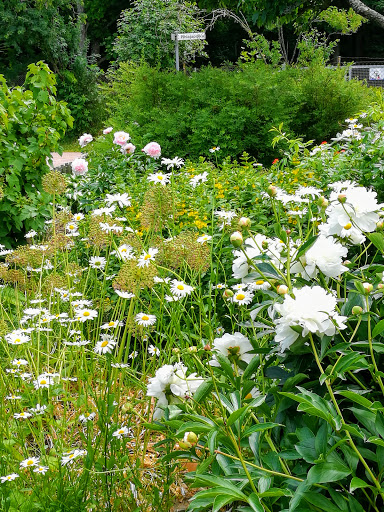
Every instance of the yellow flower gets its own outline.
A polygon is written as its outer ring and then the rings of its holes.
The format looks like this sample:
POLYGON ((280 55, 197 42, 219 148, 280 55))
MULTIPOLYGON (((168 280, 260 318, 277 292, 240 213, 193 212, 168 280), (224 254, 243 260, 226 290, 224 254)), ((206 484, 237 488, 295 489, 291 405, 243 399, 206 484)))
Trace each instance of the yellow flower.
POLYGON ((196 225, 198 229, 203 229, 201 228, 207 227, 207 223, 200 221, 202 220, 197 220, 193 223, 196 225))

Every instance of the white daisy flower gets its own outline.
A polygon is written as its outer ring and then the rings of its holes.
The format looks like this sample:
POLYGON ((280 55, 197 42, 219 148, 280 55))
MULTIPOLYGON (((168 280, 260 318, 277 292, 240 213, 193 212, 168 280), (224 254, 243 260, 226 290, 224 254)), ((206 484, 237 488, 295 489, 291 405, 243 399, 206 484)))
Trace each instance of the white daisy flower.
POLYGON ((116 250, 115 254, 124 261, 132 259, 136 258, 135 257, 133 253, 133 248, 127 244, 123 244, 116 250))
POLYGON ((12 416, 16 419, 27 419, 33 416, 32 415, 32 414, 28 412, 23 412, 21 413, 16 413, 12 416))
POLYGON ((84 450, 83 450, 76 449, 71 452, 66 452, 68 453, 63 454, 61 461, 62 466, 67 465, 65 464, 71 463, 77 458, 81 456, 86 454, 87 452, 84 450))
POLYGON ((161 352, 159 348, 154 346, 155 345, 150 344, 148 348, 148 352, 150 356, 159 356, 161 352))
POLYGON ((117 430, 114 432, 113 432, 112 436, 118 439, 122 439, 122 437, 127 435, 131 432, 130 431, 127 427, 123 426, 117 430))
POLYGON ((78 222, 84 219, 84 214, 80 213, 77 213, 73 215, 73 218, 74 222, 78 222))
POLYGON ((114 203, 118 203, 121 208, 131 206, 131 200, 130 202, 131 197, 129 197, 127 193, 122 193, 124 194, 106 194, 105 201, 109 207, 110 206, 114 203))
POLYGON ((75 311, 76 316, 76 320, 83 322, 87 321, 88 320, 92 320, 96 318, 98 314, 99 313, 95 310, 88 309, 84 308, 85 309, 79 309, 75 311))
POLYGON ((99 354, 103 354, 110 353, 112 352, 117 343, 113 338, 107 335, 102 335, 102 340, 98 341, 95 347, 94 348, 94 352, 99 354))
POLYGON ((250 292, 246 290, 241 290, 236 293, 230 298, 231 302, 236 303, 240 305, 247 305, 251 303, 253 299, 253 294, 250 292))
POLYGON ((156 316, 154 315, 146 314, 141 312, 135 316, 135 319, 138 324, 144 326, 150 326, 155 324, 156 322, 156 316))
POLYGON ((35 404, 37 405, 33 408, 30 408, 29 411, 36 415, 40 415, 44 414, 47 408, 47 406, 45 405, 35 404))
POLYGON ((212 238, 212 236, 205 234, 196 239, 197 243, 204 244, 206 242, 211 240, 212 238))
POLYGON ((30 337, 24 334, 16 332, 14 332, 6 335, 5 336, 6 341, 10 344, 14 345, 18 345, 26 343, 30 341, 30 337))
POLYGON ((121 321, 110 321, 107 323, 103 324, 100 328, 104 330, 110 329, 112 328, 116 328, 123 325, 123 322, 121 321))
POLYGON ((191 294, 194 289, 192 286, 188 285, 182 281, 179 281, 173 278, 170 289, 172 294, 177 296, 180 297, 184 297, 190 294, 191 294))
POLYGON ((159 183, 164 186, 168 183, 170 182, 170 177, 171 173, 163 173, 159 172, 159 173, 150 174, 147 178, 147 180, 156 184, 157 183, 159 183))
POLYGON ((15 473, 13 473, 8 475, 2 476, 0 478, 1 483, 5 483, 5 482, 14 480, 19 477, 19 475, 15 473))
POLYGON ((117 290, 116 288, 115 293, 118 295, 122 298, 126 299, 130 299, 135 297, 135 295, 133 293, 122 290, 117 290))
POLYGON ((11 361, 11 364, 18 367, 26 365, 28 365, 28 361, 24 359, 15 359, 11 361))
POLYGON ((158 249, 156 248, 149 248, 147 253, 144 251, 139 258, 137 266, 140 267, 148 267, 150 263, 150 261, 154 261, 155 259, 156 254, 158 253, 158 249))
POLYGON ((107 261, 105 257, 95 256, 94 256, 90 258, 89 262, 89 266, 92 268, 103 270, 105 268, 107 261))
POLYGON ((33 471, 34 473, 45 474, 49 469, 49 467, 45 466, 37 466, 33 471))
POLYGON ((39 463, 39 458, 37 457, 33 457, 25 459, 21 462, 20 463, 20 467, 26 468, 29 467, 37 466, 39 463))
POLYGON ((78 420, 82 423, 86 423, 88 421, 93 421, 96 416, 96 414, 95 412, 89 413, 88 412, 79 416, 78 420))

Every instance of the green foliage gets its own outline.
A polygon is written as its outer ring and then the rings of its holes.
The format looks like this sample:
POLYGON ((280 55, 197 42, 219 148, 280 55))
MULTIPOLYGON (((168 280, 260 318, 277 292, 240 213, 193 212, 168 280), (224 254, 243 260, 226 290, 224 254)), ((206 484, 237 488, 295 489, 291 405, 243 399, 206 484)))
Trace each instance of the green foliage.
POLYGON ((276 156, 271 147, 272 137, 269 132, 272 127, 283 122, 285 127, 296 134, 320 141, 335 134, 346 117, 372 102, 373 92, 361 83, 345 81, 345 69, 332 70, 321 66, 312 66, 308 69, 288 68, 284 70, 275 69, 260 62, 244 64, 234 72, 228 72, 221 69, 204 68, 190 76, 157 70, 146 66, 135 66, 128 62, 120 65, 119 69, 111 74, 109 83, 104 89, 113 124, 116 128, 127 129, 135 138, 144 144, 152 140, 159 142, 167 155, 196 159, 201 155, 209 155, 209 147, 220 146, 219 158, 230 156, 235 157, 245 151, 260 161, 270 163, 276 156))
POLYGON ((86 57, 77 56, 70 68, 59 71, 57 78, 57 94, 58 100, 64 100, 67 102, 74 120, 73 129, 69 131, 69 135, 80 135, 82 133, 100 129, 105 115, 98 83, 102 74, 101 70, 95 65, 88 64, 86 57))
MULTIPOLYGON (((115 43, 114 48, 120 62, 129 60, 138 63, 143 60, 153 66, 158 66, 162 68, 170 68, 175 66, 175 44, 170 35, 176 32, 199 32, 204 30, 204 24, 200 17, 200 12, 194 3, 175 0, 136 0, 132 8, 123 11, 118 24, 118 36, 115 43)), ((195 40, 191 41, 179 41, 180 60, 186 63, 193 61, 196 55, 206 55, 204 51, 205 41, 195 40)))
POLYGON ((55 72, 66 67, 78 51, 81 20, 73 16, 73 0, 58 0, 47 2, 38 2, 34 0, 29 0, 21 2, 17 0, 8 0, 3 2, 0 12, 0 43, 1 47, 0 62, 6 71, 6 78, 14 77, 20 74, 24 74, 29 63, 44 59, 55 72))
POLYGON ((48 161, 52 151, 60 149, 58 143, 68 127, 72 127, 72 118, 65 103, 56 101, 55 75, 51 73, 46 64, 40 62, 29 66, 24 86, 11 89, 7 86, 5 79, 1 77, 0 93, 1 103, 0 112, 1 116, 0 123, 0 178, 2 193, 0 208, 2 219, 0 230, 0 242, 9 245, 20 240, 26 232, 32 229, 41 229, 48 214, 47 208, 49 199, 41 190, 41 178, 49 169, 48 161))

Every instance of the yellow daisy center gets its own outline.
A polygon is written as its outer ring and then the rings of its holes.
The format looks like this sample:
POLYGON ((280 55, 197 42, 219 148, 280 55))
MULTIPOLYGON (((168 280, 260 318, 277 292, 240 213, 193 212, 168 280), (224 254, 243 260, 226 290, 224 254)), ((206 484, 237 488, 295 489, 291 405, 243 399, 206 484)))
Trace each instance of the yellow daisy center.
POLYGON ((264 284, 264 281, 262 280, 257 280, 256 283, 256 285, 260 285, 264 284))
POLYGON ((90 314, 87 310, 86 312, 83 312, 83 316, 87 317, 91 315, 90 314))
POLYGON ((103 347, 103 348, 107 346, 108 345, 108 341, 104 341, 101 343, 101 347, 103 347))
POLYGON ((144 260, 147 260, 151 258, 151 255, 150 254, 146 254, 146 257, 145 255, 144 260))
POLYGON ((143 321, 148 321, 149 319, 150 318, 146 315, 143 315, 142 318, 143 321))
POLYGON ((42 379, 41 381, 40 379, 40 384, 44 385, 45 384, 48 382, 44 379, 42 379))
POLYGON ((346 230, 348 230, 352 228, 352 224, 350 222, 348 223, 344 226, 345 231, 346 230))
POLYGON ((245 297, 246 296, 242 293, 238 293, 240 294, 237 294, 236 299, 239 300, 243 300, 245 297))
POLYGON ((32 460, 28 460, 27 463, 28 466, 33 465, 34 462, 32 460))
POLYGON ((177 285, 177 289, 180 290, 184 290, 184 286, 182 284, 178 284, 180 285, 177 285))
POLYGON ((19 343, 21 341, 20 338, 16 338, 14 341, 17 343, 19 343))
POLYGON ((114 326, 115 322, 111 321, 107 324, 110 326, 114 326))

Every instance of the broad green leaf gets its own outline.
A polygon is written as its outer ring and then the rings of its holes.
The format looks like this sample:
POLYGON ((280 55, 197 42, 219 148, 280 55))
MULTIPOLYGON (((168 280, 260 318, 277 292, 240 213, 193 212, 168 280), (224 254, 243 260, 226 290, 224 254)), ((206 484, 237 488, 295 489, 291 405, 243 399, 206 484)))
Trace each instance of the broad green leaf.
POLYGON ((364 407, 369 408, 372 406, 372 402, 363 396, 357 393, 350 391, 337 391, 338 394, 347 398, 353 402, 358 403, 358 404, 363 406, 364 407))
POLYGON ((368 239, 374 244, 377 249, 383 253, 384 251, 384 237, 382 233, 374 232, 376 233, 371 233, 367 234, 368 239))
POLYGON ((306 501, 311 504, 315 506, 319 509, 323 511, 330 512, 340 512, 340 508, 335 505, 327 498, 321 494, 311 491, 307 491, 303 496, 306 501))
POLYGON ((342 464, 334 462, 321 462, 310 468, 307 477, 307 482, 312 484, 315 483, 325 483, 330 482, 339 481, 348 476, 352 471, 346 466, 342 464))
POLYGON ((247 429, 243 432, 241 437, 242 439, 246 438, 251 434, 255 432, 260 432, 273 428, 277 426, 283 426, 280 424, 269 422, 265 422, 267 423, 260 423, 252 426, 247 429))
POLYGON ((254 512, 265 512, 265 510, 261 503, 260 504, 260 500, 256 493, 252 493, 252 494, 248 496, 247 502, 249 503, 251 507, 254 512))
POLYGON ((193 401, 197 403, 199 403, 203 401, 211 392, 213 388, 213 386, 212 381, 205 381, 200 385, 196 391, 193 396, 193 401))
POLYGON ((363 480, 357 477, 353 477, 350 483, 350 492, 352 493, 355 489, 360 488, 372 487, 371 486, 371 485, 363 480))
POLYGON ((383 330, 384 332, 384 319, 380 321, 379 321, 375 326, 372 332, 372 337, 374 338, 378 336, 383 330))

